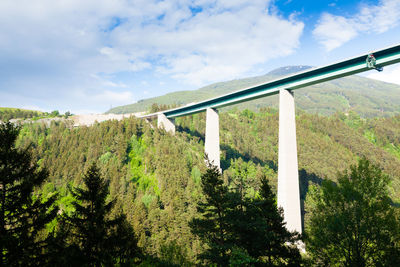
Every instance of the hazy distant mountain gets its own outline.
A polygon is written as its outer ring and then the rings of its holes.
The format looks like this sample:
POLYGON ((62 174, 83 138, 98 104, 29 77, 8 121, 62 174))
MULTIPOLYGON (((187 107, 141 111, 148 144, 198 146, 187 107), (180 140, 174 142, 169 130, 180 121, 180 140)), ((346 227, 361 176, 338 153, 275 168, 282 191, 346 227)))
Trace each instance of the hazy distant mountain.
MULTIPOLYGON (((346 112, 353 110, 365 117, 382 116, 388 116, 400 114, 400 86, 371 79, 359 76, 351 76, 296 90, 295 92, 296 100, 296 108, 311 113, 317 113, 325 115, 333 114, 337 111, 346 112)), ((136 103, 128 105, 116 107, 106 112, 108 113, 129 113, 147 111, 153 103, 164 104, 175 104, 182 105, 203 100, 251 86, 260 83, 265 82, 293 73, 305 70, 312 67, 308 66, 288 66, 273 70, 265 75, 254 77, 223 82, 215 83, 193 91, 180 91, 167 94, 162 96, 141 100, 136 103)), ((278 95, 268 97, 236 105, 239 108, 257 109, 263 107, 278 107, 278 95)))
POLYGON ((294 73, 301 72, 311 68, 313 67, 311 66, 299 65, 301 66, 291 66, 281 67, 271 71, 267 74, 277 76, 283 76, 288 75, 294 73))

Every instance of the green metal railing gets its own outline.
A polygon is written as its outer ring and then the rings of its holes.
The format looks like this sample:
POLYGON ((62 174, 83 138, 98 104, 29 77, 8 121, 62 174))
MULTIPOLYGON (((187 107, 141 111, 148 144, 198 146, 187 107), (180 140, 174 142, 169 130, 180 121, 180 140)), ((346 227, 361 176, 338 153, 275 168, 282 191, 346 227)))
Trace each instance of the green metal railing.
POLYGON ((257 85, 203 101, 185 106, 160 112, 142 116, 143 118, 156 116, 161 112, 168 118, 178 117, 202 112, 209 108, 219 108, 244 102, 279 93, 281 89, 293 90, 339 78, 359 73, 373 69, 380 71, 385 66, 400 62, 400 45, 396 45, 391 47, 368 53, 352 58, 322 67, 310 69, 303 72, 298 73, 257 85))

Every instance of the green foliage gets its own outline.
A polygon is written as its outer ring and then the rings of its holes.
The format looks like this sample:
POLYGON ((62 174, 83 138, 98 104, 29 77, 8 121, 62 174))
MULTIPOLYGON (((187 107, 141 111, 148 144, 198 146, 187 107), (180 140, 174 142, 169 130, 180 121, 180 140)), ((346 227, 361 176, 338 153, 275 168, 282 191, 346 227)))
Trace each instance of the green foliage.
POLYGON ((36 164, 32 164, 32 157, 29 151, 15 148, 15 142, 20 130, 11 123, 1 123, 0 126, 0 266, 37 266, 46 262, 46 255, 43 254, 47 244, 45 239, 47 235, 42 233, 48 223, 52 221, 55 217, 57 212, 57 208, 54 204, 58 194, 49 194, 50 188, 46 186, 44 194, 34 194, 34 190, 41 186, 48 177, 46 169, 42 168, 40 169, 36 164))
POLYGON ((249 255, 246 250, 243 249, 239 247, 233 247, 232 250, 231 256, 229 260, 229 266, 233 267, 236 266, 240 267, 243 266, 254 266, 254 263, 257 261, 249 255))
POLYGON ((397 146, 393 144, 386 144, 384 147, 386 150, 387 151, 395 156, 400 159, 400 146, 397 146))
POLYGON ((13 108, 0 108, 0 121, 7 121, 11 119, 23 119, 32 118, 40 116, 41 116, 45 113, 39 111, 29 110, 13 108))
POLYGON ((110 159, 114 157, 114 155, 109 151, 100 156, 99 160, 103 165, 107 164, 110 160, 110 159))
POLYGON ((165 110, 171 109, 177 107, 177 105, 175 104, 170 105, 160 104, 160 105, 156 103, 153 103, 151 106, 150 111, 148 112, 153 113, 154 113, 165 110))
MULTIPOLYGON (((204 147, 205 115, 201 113, 176 119, 178 131, 174 137, 150 126, 155 122, 149 123, 133 117, 122 121, 107 121, 88 127, 73 128, 64 122, 53 123, 50 127, 40 123, 24 124, 16 143, 19 148, 26 148, 31 144, 33 161, 40 162, 41 168, 47 168, 50 174, 48 181, 60 195, 59 203, 61 210, 71 215, 74 210, 72 205, 73 197, 68 193, 67 184, 83 186, 82 174, 90 167, 92 161, 97 163, 105 179, 109 180, 109 199, 115 199, 115 207, 111 212, 111 216, 117 216, 120 210, 124 211, 138 238, 138 245, 153 259, 160 257, 163 246, 174 242, 186 251, 184 256, 188 262, 199 264, 198 257, 205 249, 202 241, 191 232, 187 222, 197 215, 196 207, 198 202, 203 200, 201 185, 201 173, 205 172, 203 155, 204 147), (143 187, 137 182, 144 177, 151 178, 150 183, 143 179, 143 187), (152 183, 157 186, 160 194, 156 194, 152 183), (135 175, 139 180, 132 179, 135 175)), ((337 181, 336 172, 342 172, 357 161, 358 157, 365 156, 374 164, 379 166, 390 178, 389 193, 394 203, 400 203, 400 158, 390 151, 389 146, 400 148, 400 116, 387 118, 363 119, 359 128, 351 128, 343 120, 349 116, 339 114, 329 117, 308 114, 300 112, 296 118, 301 194, 302 202, 310 189, 308 185, 310 181, 319 184, 324 180, 337 181), (374 133, 376 143, 371 142, 363 135, 366 130, 374 133)), ((237 109, 226 113, 220 112, 220 129, 221 163, 225 185, 233 192, 239 191, 238 186, 242 184, 242 196, 250 197, 260 197, 261 178, 266 175, 273 190, 276 194, 278 149, 278 112, 274 109, 264 109, 250 118, 237 109), (243 173, 243 177, 237 173, 243 173)))
POLYGON ((191 172, 191 176, 193 180, 194 183, 196 184, 200 184, 201 180, 201 173, 200 169, 196 166, 194 166, 191 172))
POLYGON ((145 194, 142 198, 143 203, 148 207, 152 201, 156 199, 160 194, 157 181, 156 176, 152 173, 147 172, 145 163, 144 162, 144 153, 147 147, 143 139, 132 136, 130 142, 130 151, 129 155, 130 163, 130 167, 132 176, 132 180, 137 186, 137 188, 145 194))
POLYGON ((60 114, 58 110, 55 110, 50 113, 50 117, 58 117, 60 114))
POLYGON ((142 196, 142 201, 144 205, 148 208, 149 208, 150 204, 158 198, 150 193, 147 193, 142 196))
POLYGON ((66 111, 64 115, 65 120, 66 119, 71 116, 73 115, 73 113, 72 115, 70 111, 66 111))
POLYGON ((342 117, 344 122, 350 127, 356 129, 360 128, 363 124, 364 122, 365 121, 361 119, 359 114, 353 111, 350 111, 348 114, 342 117))
POLYGON ((220 266, 227 266, 229 262, 229 254, 234 244, 229 227, 229 214, 234 208, 234 203, 230 199, 230 195, 226 186, 224 186, 218 168, 210 164, 206 172, 206 173, 202 175, 202 190, 205 198, 204 202, 200 202, 197 207, 198 212, 200 213, 202 217, 193 219, 190 224, 193 233, 201 238, 208 246, 208 248, 200 257, 210 263, 214 263, 220 266))
POLYGON ((174 241, 172 242, 167 244, 163 244, 161 247, 160 252, 160 259, 165 262, 176 265, 177 266, 193 266, 193 264, 187 260, 187 248, 185 247, 180 246, 174 241))
POLYGON ((246 211, 243 218, 240 222, 246 222, 242 225, 241 238, 241 242, 246 247, 248 252, 252 257, 257 258, 260 262, 264 262, 270 266, 283 266, 287 265, 292 266, 300 266, 301 259, 297 244, 300 244, 300 235, 295 232, 288 232, 283 221, 283 209, 277 208, 275 195, 272 191, 266 179, 264 177, 261 181, 260 197, 253 200, 247 204, 246 211))
MULTIPOLYGON (((56 110, 51 112, 51 113, 39 111, 22 109, 14 108, 1 108, 0 106, 0 121, 8 121, 12 119, 25 120, 29 119, 32 121, 36 121, 43 118, 48 118, 61 117, 61 114, 56 110)), ((68 111, 62 116, 66 119, 71 116, 73 115, 68 111)))
MULTIPOLYGON (((61 192, 60 196, 61 195, 57 202, 57 203, 59 206, 61 211, 65 214, 70 215, 75 211, 73 203, 74 203, 75 199, 72 195, 73 194, 68 193, 62 194, 61 192)), ((65 188, 61 188, 60 191, 61 191, 65 188)))
POLYGON ((396 217, 394 208, 388 195, 387 187, 389 179, 380 169, 370 164, 368 160, 360 159, 357 166, 351 166, 350 172, 346 172, 338 177, 338 184, 325 180, 320 187, 312 186, 307 197, 307 210, 309 217, 306 229, 307 237, 306 242, 307 248, 315 264, 334 266, 396 266, 400 264, 400 225, 396 217))
POLYGON ((66 257, 70 256, 80 260, 81 264, 91 266, 109 265, 117 263, 122 264, 128 263, 140 254, 136 244, 136 240, 131 226, 127 223, 124 215, 120 214, 114 218, 110 218, 110 213, 116 201, 112 201, 106 202, 109 189, 108 183, 101 178, 97 167, 94 163, 88 170, 83 178, 85 188, 76 187, 69 190, 76 201, 73 202, 74 212, 70 215, 64 213, 64 219, 62 223, 62 228, 67 228, 70 232, 62 232, 60 236, 66 235, 67 244, 63 250, 66 257), (72 252, 72 256, 67 254, 72 252))
POLYGON ((376 138, 375 134, 371 131, 369 130, 365 130, 364 133, 364 135, 371 143, 376 144, 376 138))
POLYGON ((145 171, 145 166, 143 163, 143 156, 145 149, 146 151, 146 146, 144 142, 141 138, 137 139, 136 136, 132 136, 130 141, 130 150, 131 150, 129 154, 131 171, 132 175, 132 180, 137 181, 144 175, 145 171))
POLYGON ((396 116, 389 118, 385 119, 379 118, 372 119, 367 121, 364 128, 364 134, 371 142, 384 149, 393 155, 400 159, 400 116, 396 116))
POLYGON ((248 109, 244 109, 241 114, 246 117, 250 119, 254 119, 255 117, 255 113, 252 111, 248 109))
POLYGON ((231 189, 236 189, 242 198, 254 198, 258 195, 255 190, 255 189, 259 187, 259 182, 261 177, 264 173, 260 173, 256 166, 253 162, 245 162, 240 158, 237 160, 231 160, 231 165, 229 175, 232 181, 231 185, 231 189))
MULTIPOLYGON (((275 197, 265 178, 261 180, 261 187, 259 196, 255 198, 247 197, 243 194, 243 189, 241 185, 231 190, 224 184, 218 169, 214 166, 209 164, 209 168, 202 177, 202 188, 204 195, 204 201, 200 202, 197 207, 201 217, 193 219, 190 223, 191 230, 204 241, 208 248, 199 256, 207 262, 221 266, 251 266, 255 265, 280 266, 298 266, 301 262, 300 254, 295 244, 299 241, 299 234, 287 232, 283 219, 283 211, 277 209, 275 197)), ((242 181, 251 174, 242 169, 236 178, 242 181)))

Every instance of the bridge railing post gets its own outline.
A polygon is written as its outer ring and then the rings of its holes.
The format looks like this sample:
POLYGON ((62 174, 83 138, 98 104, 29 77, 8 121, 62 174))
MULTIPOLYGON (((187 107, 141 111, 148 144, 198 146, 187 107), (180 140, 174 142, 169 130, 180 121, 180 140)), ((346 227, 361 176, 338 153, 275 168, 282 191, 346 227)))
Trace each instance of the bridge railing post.
POLYGON ((300 196, 298 164, 297 155, 296 130, 294 96, 293 92, 286 90, 280 90, 279 97, 279 144, 278 167, 278 190, 277 197, 278 207, 282 207, 284 212, 284 220, 286 223, 286 228, 290 231, 302 232, 300 196))
POLYGON ((213 165, 218 167, 221 172, 220 165, 220 155, 219 132, 219 115, 217 110, 211 108, 207 108, 206 113, 206 122, 205 145, 205 153, 208 157, 208 159, 213 165))
POLYGON ((158 128, 162 128, 164 129, 168 132, 175 134, 175 128, 174 121, 173 119, 169 119, 164 115, 166 114, 161 113, 157 115, 157 126, 158 128))

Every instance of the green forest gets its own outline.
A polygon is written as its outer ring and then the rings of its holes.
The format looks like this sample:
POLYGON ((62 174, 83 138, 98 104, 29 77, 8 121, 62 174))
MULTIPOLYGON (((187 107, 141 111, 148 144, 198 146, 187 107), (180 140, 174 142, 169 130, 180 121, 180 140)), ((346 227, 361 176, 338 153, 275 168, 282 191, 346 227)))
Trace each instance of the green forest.
POLYGON ((38 111, 21 109, 13 108, 0 108, 0 121, 7 121, 11 119, 22 119, 38 117, 45 114, 44 112, 38 111))
MULTIPOLYGON (((28 119, 32 119, 33 121, 44 118, 50 118, 59 117, 62 115, 58 112, 60 111, 55 110, 51 112, 44 112, 40 111, 23 109, 13 108, 8 108, 0 107, 0 121, 8 121, 14 119, 23 120, 28 119)), ((67 118, 71 115, 73 115, 68 111, 63 115, 66 119, 67 118)))
POLYGON ((6 167, 11 152, 26 160, 13 162, 9 166, 24 165, 32 169, 36 183, 28 183, 24 194, 28 202, 22 203, 23 211, 17 209, 2 213, 2 258, 0 266, 26 265, 93 266, 204 266, 394 266, 400 263, 400 115, 378 118, 363 118, 355 112, 339 113, 327 116, 297 112, 296 119, 301 199, 304 222, 304 235, 287 232, 284 227, 281 210, 276 208, 278 141, 278 110, 265 107, 258 112, 234 109, 220 113, 221 174, 204 160, 205 113, 176 119, 177 130, 175 136, 156 128, 156 122, 134 118, 107 121, 88 127, 74 127, 67 121, 52 122, 49 128, 40 123, 25 123, 18 129, 3 124, 1 134, 11 133, 11 137, 1 140, 0 161, 1 196, 5 199, 7 183, 19 190, 24 180, 8 181, 6 167), (25 222, 30 230, 16 239, 14 234, 4 235, 12 227, 3 219, 18 214, 40 214, 41 209, 43 214, 25 222), (17 240, 30 239, 29 246, 19 249, 17 240), (297 242, 305 242, 306 254, 298 250, 297 242), (3 245, 14 240, 10 249, 3 245), (324 235, 329 242, 321 239, 324 235))

